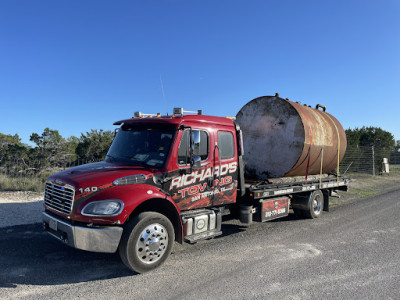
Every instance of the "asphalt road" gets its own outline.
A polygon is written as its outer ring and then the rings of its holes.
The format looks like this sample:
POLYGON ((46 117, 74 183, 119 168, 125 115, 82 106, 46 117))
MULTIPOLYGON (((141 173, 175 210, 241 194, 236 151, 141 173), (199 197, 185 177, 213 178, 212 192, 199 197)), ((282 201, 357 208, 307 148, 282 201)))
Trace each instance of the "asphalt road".
POLYGON ((130 273, 120 261, 117 254, 96 254, 69 248, 43 233, 40 224, 15 226, 0 229, 0 299, 117 299, 121 298, 140 299, 400 299, 400 188, 381 195, 354 201, 335 208, 314 220, 298 220, 291 216, 281 220, 264 223, 257 223, 246 229, 234 222, 224 223, 223 228, 225 234, 221 237, 191 245, 175 245, 174 252, 162 267, 149 273, 139 275, 130 273))

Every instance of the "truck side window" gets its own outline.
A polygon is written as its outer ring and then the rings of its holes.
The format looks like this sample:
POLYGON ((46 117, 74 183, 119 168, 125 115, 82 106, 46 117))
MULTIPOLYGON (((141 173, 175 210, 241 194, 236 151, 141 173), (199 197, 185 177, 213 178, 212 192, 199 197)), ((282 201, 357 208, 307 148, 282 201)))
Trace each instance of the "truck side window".
POLYGON ((220 149, 221 155, 221 159, 226 159, 233 158, 234 156, 234 142, 233 135, 231 132, 219 131, 218 134, 218 145, 220 149))
MULTIPOLYGON (((186 165, 190 163, 189 158, 190 158, 189 151, 189 136, 190 130, 185 130, 182 136, 178 150, 178 164, 181 165, 186 165)), ((202 161, 206 160, 208 157, 209 142, 209 138, 207 132, 203 131, 200 131, 200 156, 202 161)))

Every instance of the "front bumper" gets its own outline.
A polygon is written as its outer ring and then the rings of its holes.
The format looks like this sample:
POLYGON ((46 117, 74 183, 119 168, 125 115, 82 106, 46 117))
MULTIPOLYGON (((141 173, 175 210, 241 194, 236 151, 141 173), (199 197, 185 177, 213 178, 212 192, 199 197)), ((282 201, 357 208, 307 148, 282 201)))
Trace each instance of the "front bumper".
POLYGON ((99 227, 91 227, 93 228, 78 226, 74 226, 43 211, 43 223, 46 231, 52 236, 70 246, 75 248, 93 252, 113 253, 117 251, 120 240, 122 235, 123 229, 122 227, 113 227, 109 226, 99 227))

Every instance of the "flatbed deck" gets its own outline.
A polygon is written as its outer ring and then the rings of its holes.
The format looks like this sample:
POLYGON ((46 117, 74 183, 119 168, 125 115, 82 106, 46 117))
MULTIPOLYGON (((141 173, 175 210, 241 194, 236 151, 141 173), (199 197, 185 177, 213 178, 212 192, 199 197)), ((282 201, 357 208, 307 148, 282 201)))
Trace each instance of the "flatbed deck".
POLYGON ((346 191, 351 180, 346 177, 326 176, 319 178, 315 176, 306 180, 303 176, 303 179, 297 177, 288 179, 284 178, 276 179, 270 181, 256 182, 246 182, 246 190, 251 198, 255 199, 261 199, 279 196, 290 195, 290 194, 306 192, 317 190, 331 189, 336 190, 342 190, 346 191))

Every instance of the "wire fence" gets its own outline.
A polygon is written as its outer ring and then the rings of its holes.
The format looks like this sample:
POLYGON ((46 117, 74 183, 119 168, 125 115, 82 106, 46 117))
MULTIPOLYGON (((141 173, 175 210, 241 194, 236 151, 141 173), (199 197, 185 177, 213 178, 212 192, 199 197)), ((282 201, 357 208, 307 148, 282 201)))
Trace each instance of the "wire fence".
POLYGON ((379 148, 372 146, 348 146, 344 157, 340 165, 340 174, 349 173, 364 173, 374 175, 380 175, 394 173, 400 173, 400 152, 395 149, 379 148))

